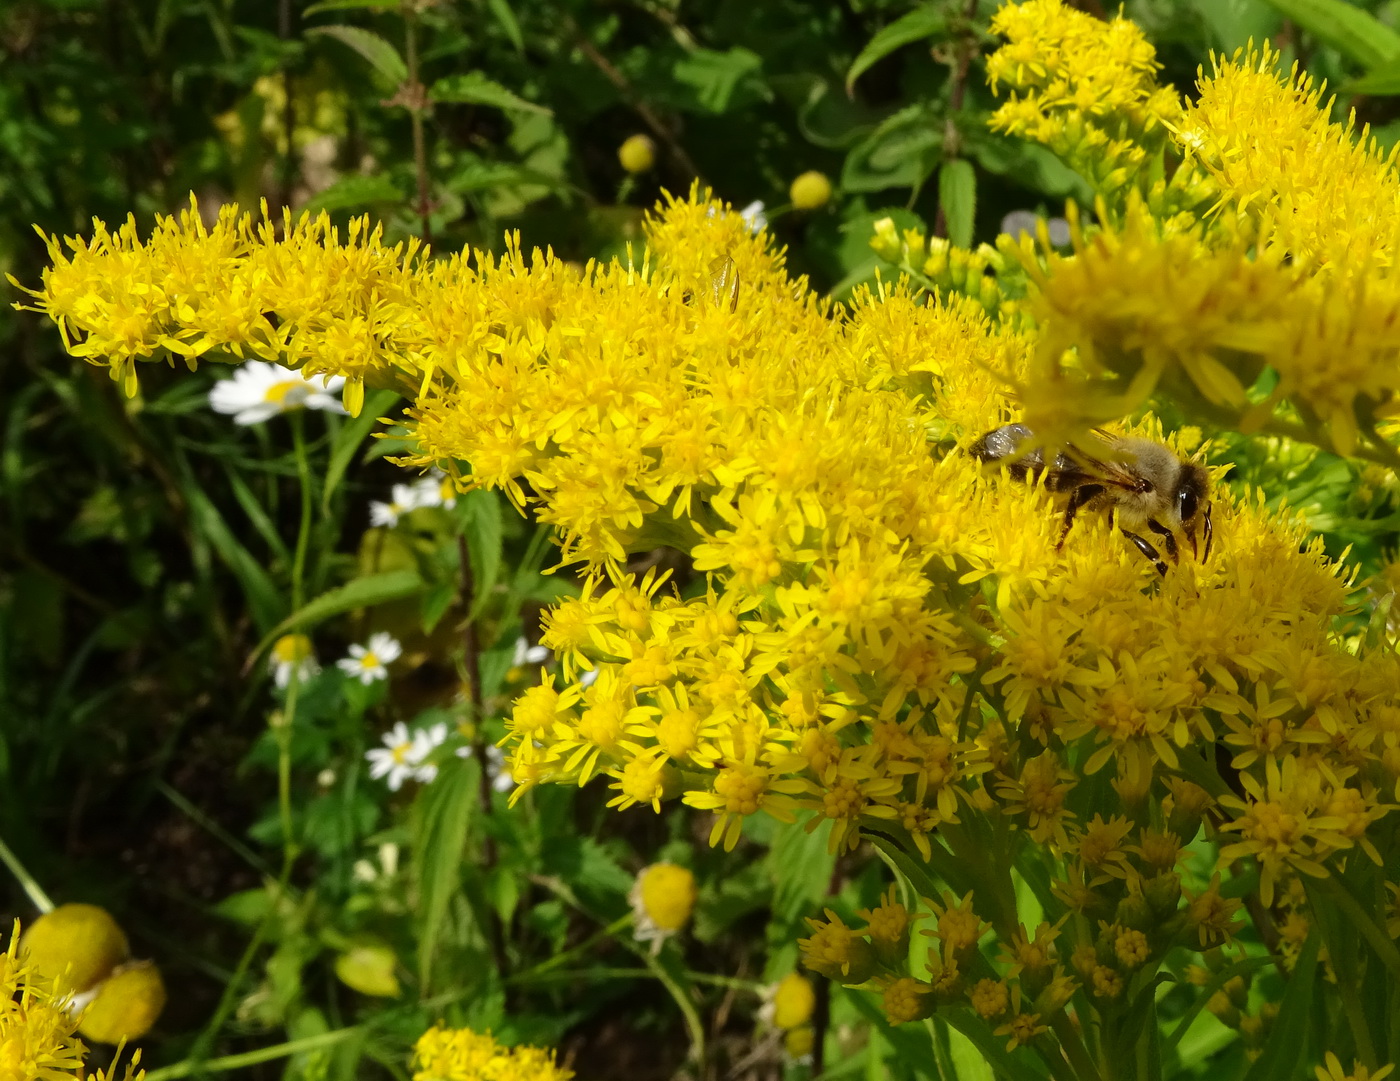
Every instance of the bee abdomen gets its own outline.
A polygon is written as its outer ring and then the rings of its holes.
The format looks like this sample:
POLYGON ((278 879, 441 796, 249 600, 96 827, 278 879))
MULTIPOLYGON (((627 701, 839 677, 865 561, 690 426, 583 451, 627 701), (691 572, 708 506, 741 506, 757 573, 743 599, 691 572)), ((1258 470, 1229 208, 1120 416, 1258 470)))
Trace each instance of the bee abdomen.
POLYGON ((1010 423, 986 433, 968 448, 968 453, 983 463, 1006 463, 1010 473, 1018 479, 1024 479, 1027 473, 1038 473, 1044 468, 1044 461, 1041 449, 1037 448, 1020 454, 1021 445, 1034 434, 1026 425, 1019 423, 1010 423))

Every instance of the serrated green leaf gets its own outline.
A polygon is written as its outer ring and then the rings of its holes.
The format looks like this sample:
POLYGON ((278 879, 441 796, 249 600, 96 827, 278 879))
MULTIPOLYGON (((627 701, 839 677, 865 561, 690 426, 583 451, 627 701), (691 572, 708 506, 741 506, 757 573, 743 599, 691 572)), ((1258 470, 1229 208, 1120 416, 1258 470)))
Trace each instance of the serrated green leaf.
POLYGON ((381 174, 369 176, 355 175, 343 177, 313 196, 305 205, 305 210, 313 214, 328 211, 365 208, 374 205, 390 204, 397 205, 405 202, 405 196, 389 178, 381 174))
POLYGON ((937 166, 943 149, 943 127, 941 119, 929 105, 917 104, 903 108, 888 118, 849 152, 842 169, 841 190, 850 193, 864 193, 895 187, 920 187, 937 166))
POLYGON ((519 97, 480 71, 443 78, 433 84, 430 94, 433 101, 441 103, 461 103, 485 105, 509 111, 520 111, 552 116, 552 110, 519 97))
POLYGON ((947 20, 937 6, 930 4, 907 13, 875 34, 856 57, 847 74, 846 85, 849 94, 857 78, 876 63, 902 46, 943 34, 947 28, 947 20))
POLYGON ((1376 68, 1388 61, 1400 59, 1400 35, 1368 13, 1342 0, 1266 0, 1270 5, 1324 43, 1336 49, 1349 59, 1369 69, 1376 68))
POLYGON ((685 54, 673 67, 672 74, 676 81, 692 90, 697 104, 711 114, 724 114, 731 106, 744 101, 768 97, 768 89, 760 80, 763 58, 749 49, 735 47, 725 51, 697 49, 685 54), (741 94, 746 87, 750 92, 741 94))
POLYGON ((424 588, 424 582, 415 570, 400 569, 379 574, 360 577, 323 593, 286 618, 269 632, 258 646, 255 656, 261 655, 279 637, 295 628, 303 633, 326 619, 355 609, 373 606, 413 595, 424 588))
POLYGON ((963 159, 955 159, 944 164, 939 174, 939 198, 949 240, 957 246, 966 248, 971 246, 974 230, 976 202, 976 173, 971 163, 963 159))
POLYGON ((330 37, 341 42, 361 55, 376 69, 397 85, 408 78, 407 65, 395 47, 388 41, 379 35, 359 27, 338 24, 308 28, 306 34, 330 37))

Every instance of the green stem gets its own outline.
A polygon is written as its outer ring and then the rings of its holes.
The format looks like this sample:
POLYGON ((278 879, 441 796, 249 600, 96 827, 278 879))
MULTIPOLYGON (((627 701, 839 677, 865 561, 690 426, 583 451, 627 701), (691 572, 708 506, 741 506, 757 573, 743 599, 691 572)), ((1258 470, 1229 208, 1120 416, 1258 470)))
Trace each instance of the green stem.
POLYGON ((335 1045, 360 1032, 360 1028, 352 1027, 320 1034, 251 1051, 202 1061, 191 1058, 145 1073, 145 1081, 174 1081, 196 1072, 203 1073, 224 1072, 335 1045))
POLYGON ((35 879, 29 873, 10 848, 0 838, 0 859, 14 876, 32 902, 42 915, 54 910, 55 905, 35 879))
POLYGON ((703 1025, 694 1004, 681 986, 665 970, 648 949, 637 949, 637 953, 654 977, 664 986, 679 1008, 685 1020, 690 1035, 692 1060, 702 1065, 705 1061, 705 1035, 703 1025))
POLYGON ((300 489, 300 521, 292 571, 291 587, 293 612, 299 611, 303 606, 305 565, 312 523, 312 481, 305 439, 303 413, 298 411, 291 414, 294 453, 300 489))
POLYGON ((506 983, 514 983, 529 982, 565 965, 591 949, 599 941, 610 939, 633 922, 633 917, 630 913, 619 918, 578 945, 565 952, 551 957, 527 970, 507 977, 506 983))

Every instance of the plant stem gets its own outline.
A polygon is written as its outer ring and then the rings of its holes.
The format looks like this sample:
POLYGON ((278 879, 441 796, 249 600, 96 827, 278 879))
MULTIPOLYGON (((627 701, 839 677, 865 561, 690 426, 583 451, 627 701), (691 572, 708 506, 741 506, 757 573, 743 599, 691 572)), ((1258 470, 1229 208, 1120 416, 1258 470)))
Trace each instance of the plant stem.
POLYGON ((408 107, 410 116, 417 190, 418 211, 420 219, 420 233, 425 244, 431 243, 429 184, 423 118, 427 104, 426 93, 419 79, 419 62, 417 38, 417 13, 410 4, 403 7, 405 22, 405 60, 408 71, 407 83, 408 107))
POLYGON ((27 870, 4 841, 0 838, 0 859, 15 877, 26 894, 41 914, 46 914, 54 909, 55 905, 39 884, 27 870))
POLYGON ((360 1032, 357 1026, 320 1034, 251 1051, 202 1061, 191 1058, 145 1073, 145 1081, 175 1081, 195 1073, 211 1073, 224 1072, 334 1045, 360 1032))

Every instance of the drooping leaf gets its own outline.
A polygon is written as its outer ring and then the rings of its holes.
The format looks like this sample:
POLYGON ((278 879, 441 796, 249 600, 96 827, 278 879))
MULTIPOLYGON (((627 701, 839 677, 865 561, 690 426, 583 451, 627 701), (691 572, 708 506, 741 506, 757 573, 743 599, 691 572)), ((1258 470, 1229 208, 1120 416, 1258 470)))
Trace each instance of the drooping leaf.
POLYGON ((385 174, 371 175, 353 175, 340 178, 328 187, 312 196, 305 205, 305 210, 314 215, 322 211, 358 210, 377 205, 398 205, 406 201, 403 193, 385 174))
POLYGON ((474 72, 451 76, 439 80, 431 86, 430 95, 435 102, 487 105, 509 111, 520 111, 552 116, 552 110, 522 98, 480 72, 474 72))
POLYGON ((415 807, 413 872, 418 885, 419 917, 418 963, 421 986, 425 992, 430 986, 436 944, 445 924, 450 899, 459 891, 464 846, 477 791, 475 770, 466 760, 453 760, 431 785, 422 790, 415 807))
POLYGON ((859 76, 879 61, 905 45, 944 34, 947 28, 947 19, 938 6, 930 4, 909 12, 877 32, 856 57, 847 73, 846 88, 849 94, 859 76))
POLYGON ((374 32, 358 27, 338 24, 308 28, 306 34, 330 37, 346 45, 361 55, 376 69, 397 85, 408 79, 408 66, 393 44, 374 32))
POLYGON ((1321 41, 1336 49, 1353 62, 1370 69, 1400 57, 1400 35, 1365 11, 1344 0, 1266 0, 1269 4, 1321 41))
POLYGON ((380 574, 358 577, 315 598, 282 621, 266 635, 256 651, 258 656, 279 637, 295 628, 303 632, 331 617, 349 611, 411 596, 424 588, 423 580, 415 570, 399 569, 380 574))

